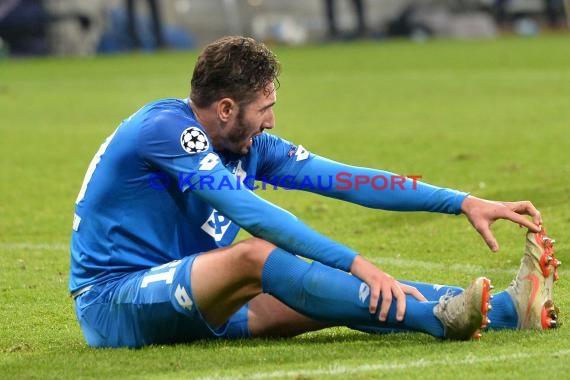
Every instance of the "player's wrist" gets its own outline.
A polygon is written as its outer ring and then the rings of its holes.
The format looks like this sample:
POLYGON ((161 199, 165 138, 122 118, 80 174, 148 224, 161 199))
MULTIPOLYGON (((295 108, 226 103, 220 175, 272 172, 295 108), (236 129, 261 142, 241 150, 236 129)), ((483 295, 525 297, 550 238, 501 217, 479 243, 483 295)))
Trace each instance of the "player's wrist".
POLYGON ((470 195, 467 195, 463 200, 460 207, 461 213, 466 214, 464 215, 469 215, 477 200, 477 198, 470 195))
POLYGON ((359 262, 361 257, 360 255, 356 255, 353 259, 353 260, 350 266, 350 273, 355 274, 355 270, 356 272, 358 269, 359 262))
POLYGON ((372 272, 377 270, 376 266, 366 259, 360 255, 357 255, 354 260, 351 266, 350 271, 353 275, 359 278, 364 281, 366 281, 368 275, 372 272))

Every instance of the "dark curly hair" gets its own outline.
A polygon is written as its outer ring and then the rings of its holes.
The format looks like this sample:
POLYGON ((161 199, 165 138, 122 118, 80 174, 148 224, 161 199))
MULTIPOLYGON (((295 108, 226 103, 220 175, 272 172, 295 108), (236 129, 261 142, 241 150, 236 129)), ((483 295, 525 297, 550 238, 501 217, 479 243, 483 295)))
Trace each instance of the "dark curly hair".
POLYGON ((193 103, 200 107, 207 107, 217 100, 226 97, 230 98, 242 105, 253 101, 257 92, 272 82, 278 85, 277 77, 280 72, 280 65, 275 55, 262 43, 258 42, 251 38, 236 36, 228 36, 217 40, 206 46, 199 56, 195 65, 191 82, 191 92, 190 97, 193 103))

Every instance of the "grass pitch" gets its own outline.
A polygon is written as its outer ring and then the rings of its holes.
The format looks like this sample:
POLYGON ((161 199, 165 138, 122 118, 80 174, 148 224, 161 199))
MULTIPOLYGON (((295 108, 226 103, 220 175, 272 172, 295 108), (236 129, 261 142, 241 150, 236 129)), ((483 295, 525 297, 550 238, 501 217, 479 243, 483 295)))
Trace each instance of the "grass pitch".
MULTIPOLYGON (((485 333, 481 342, 443 342, 419 333, 372 336, 339 327, 286 340, 219 341, 132 350, 92 350, 84 344, 67 291, 68 247, 74 201, 92 154, 119 123, 146 102, 163 97, 186 97, 196 52, 71 59, 0 61, 0 378, 285 378, 312 379, 349 377, 356 379, 381 378, 537 378, 545 375, 562 376, 570 370, 569 326, 549 332, 507 331, 485 333)), ((461 42, 440 41, 419 45, 406 42, 364 43, 275 50, 284 66, 276 109, 277 127, 274 132, 319 154, 348 163, 382 168, 403 174, 419 174, 429 183, 465 190, 482 197, 503 200, 531 199, 542 212, 549 233, 559 241, 557 256, 568 263, 570 178, 570 54, 568 36, 461 42)), ((505 221, 493 225, 502 250, 493 255, 462 216, 376 211, 304 193, 268 190, 262 195, 295 213, 315 228, 351 246, 398 278, 465 286, 475 276, 488 275, 499 290, 507 286, 517 270, 523 247, 524 231, 505 221)), ((562 265, 555 293, 563 321, 570 311, 568 272, 562 265)))

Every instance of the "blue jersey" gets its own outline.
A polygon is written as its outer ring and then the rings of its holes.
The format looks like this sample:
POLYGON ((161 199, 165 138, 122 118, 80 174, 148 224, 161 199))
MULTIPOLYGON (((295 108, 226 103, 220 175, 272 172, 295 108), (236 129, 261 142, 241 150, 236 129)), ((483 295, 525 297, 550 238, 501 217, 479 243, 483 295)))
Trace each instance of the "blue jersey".
POLYGON ((382 172, 335 163, 312 154, 302 147, 266 133, 256 136, 247 155, 239 156, 219 152, 214 149, 205 130, 198 122, 186 99, 165 99, 148 104, 124 121, 102 145, 90 164, 76 202, 71 243, 71 262, 70 291, 74 292, 86 286, 96 284, 139 270, 151 268, 192 254, 230 245, 242 227, 255 236, 265 239, 290 252, 348 271, 357 252, 312 230, 292 214, 262 199, 252 192, 256 179, 288 187, 292 186, 371 207, 398 210, 420 210, 457 213, 466 194, 419 183, 412 191, 404 192, 393 188, 379 194, 377 188, 364 185, 346 190, 346 173, 378 176, 382 172), (320 172, 330 174, 330 187, 315 186, 320 172))

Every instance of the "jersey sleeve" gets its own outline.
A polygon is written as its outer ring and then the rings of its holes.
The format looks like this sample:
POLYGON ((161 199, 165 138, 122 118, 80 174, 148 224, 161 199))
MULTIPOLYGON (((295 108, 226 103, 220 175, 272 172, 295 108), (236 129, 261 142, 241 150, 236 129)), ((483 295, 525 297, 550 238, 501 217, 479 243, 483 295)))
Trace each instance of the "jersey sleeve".
POLYGON ((273 135, 265 133, 256 138, 256 146, 259 156, 256 179, 266 182, 273 182, 280 183, 282 178, 296 176, 306 163, 313 155, 301 145, 297 145, 273 135))
POLYGON ((417 180, 419 176, 407 177, 386 171, 343 164, 311 153, 301 145, 297 146, 287 141, 265 133, 258 147, 260 158, 256 179, 285 188, 308 191, 372 208, 396 211, 425 211, 452 214, 461 213, 461 205, 467 194, 456 190, 434 186, 417 180))
POLYGON ((221 213, 255 236, 270 242, 294 254, 314 260, 348 272, 357 253, 347 247, 320 234, 308 226, 291 213, 259 197, 240 182, 236 176, 228 171, 216 167, 200 176, 208 179, 207 184, 203 182, 193 184, 192 191, 203 200, 211 205, 221 213))
POLYGON ((419 181, 420 176, 404 176, 386 171, 348 165, 340 163, 315 155, 314 154, 299 171, 294 180, 289 183, 294 188, 313 192, 372 208, 396 211, 423 211, 456 214, 461 213, 461 205, 468 193, 446 188, 438 187, 419 181))
POLYGON ((176 183, 178 188, 182 191, 191 183, 190 179, 193 175, 202 166, 208 167, 212 166, 212 160, 219 161, 206 134, 198 124, 189 123, 185 120, 178 120, 159 114, 146 122, 140 131, 137 142, 138 152, 142 159, 155 170, 169 176, 171 183, 176 183))

